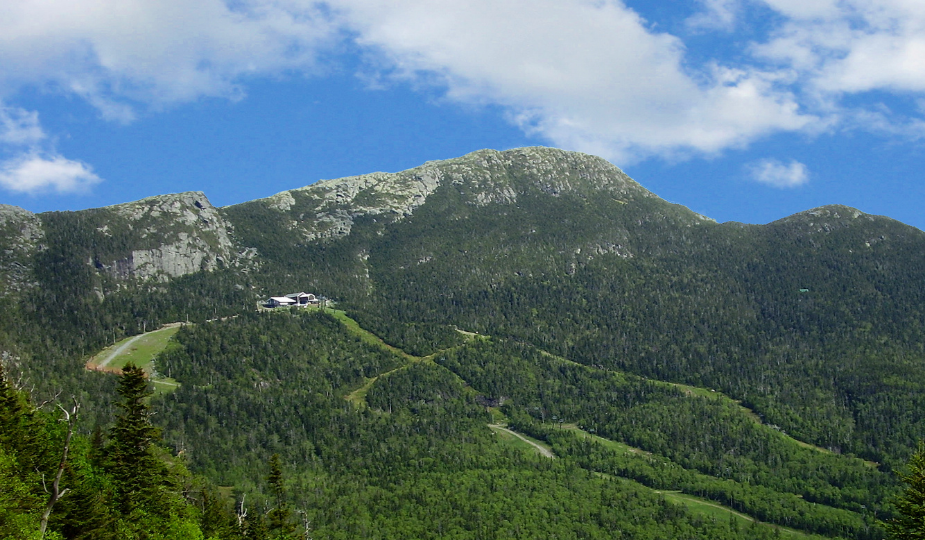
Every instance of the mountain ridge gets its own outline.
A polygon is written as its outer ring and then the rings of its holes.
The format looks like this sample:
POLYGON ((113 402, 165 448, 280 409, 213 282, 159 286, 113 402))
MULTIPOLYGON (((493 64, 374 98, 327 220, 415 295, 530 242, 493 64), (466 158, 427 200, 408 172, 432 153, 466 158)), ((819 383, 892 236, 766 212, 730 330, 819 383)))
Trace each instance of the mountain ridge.
MULTIPOLYGON (((417 464, 452 464, 454 475, 472 473, 464 441, 474 441, 499 464, 510 458, 491 441, 485 404, 496 404, 520 430, 553 443, 561 467, 638 478, 650 487, 699 493, 783 525, 798 517, 801 529, 833 536, 880 539, 874 524, 896 484, 889 471, 903 462, 925 436, 925 424, 914 412, 925 409, 925 232, 837 204, 813 209, 764 225, 718 223, 654 195, 601 158, 552 149, 482 151, 404 171, 328 181, 218 209, 200 191, 166 195, 99 209, 38 214, 0 207, 0 358, 33 384, 40 399, 69 391, 87 401, 87 426, 108 423, 106 406, 92 406, 112 383, 102 375, 82 370, 87 357, 120 338, 173 321, 192 322, 154 364, 181 383, 169 398, 158 401, 170 442, 223 485, 254 485, 254 465, 267 450, 289 456, 307 497, 318 496, 316 478, 379 489, 382 470, 400 470, 401 483, 421 481, 417 464), (264 313, 260 302, 298 290, 326 296, 360 325, 390 346, 427 360, 380 378, 404 361, 383 349, 369 350, 329 314, 296 309, 264 313), (671 461, 668 469, 558 436, 552 423, 564 421, 671 461), (356 411, 342 398, 359 388, 367 390, 367 411, 356 411), (827 453, 781 443, 778 429, 827 453), (491 337, 464 342, 458 329, 491 337), (227 455, 245 456, 226 469, 227 455), (735 401, 761 417, 759 425, 735 401), (881 464, 872 469, 849 456, 881 464)), ((326 502, 347 500, 329 490, 326 502)))
MULTIPOLYGON (((0 243, 0 294, 19 294, 37 286, 32 260, 47 247, 46 230, 51 222, 60 222, 64 228, 80 229, 82 220, 97 223, 80 238, 67 240, 79 244, 87 265, 105 279, 163 281, 228 266, 248 271, 274 257, 273 252, 318 242, 329 243, 350 236, 357 222, 376 222, 376 235, 409 219, 440 192, 443 200, 456 209, 445 216, 449 220, 468 219, 474 212, 484 216, 488 205, 505 214, 519 212, 518 203, 526 197, 570 198, 576 200, 572 213, 582 213, 589 205, 598 207, 596 219, 612 223, 604 227, 592 220, 581 224, 589 231, 599 232, 569 239, 557 249, 575 252, 564 264, 572 271, 599 255, 616 254, 626 259, 641 251, 632 245, 647 223, 657 216, 685 227, 704 224, 738 227, 734 222, 721 223, 663 199, 641 186, 614 165, 596 156, 544 147, 529 147, 502 151, 483 149, 453 159, 432 161, 398 173, 379 172, 321 181, 251 201, 215 208, 201 190, 151 196, 135 201, 81 211, 36 213, 5 205, 0 208, 0 228, 6 232, 0 243), (268 244, 266 238, 272 228, 279 238, 268 244), (619 218, 631 208, 635 217, 619 218), (602 205, 608 197, 614 204, 602 205)), ((864 223, 899 222, 840 205, 826 205, 797 213, 766 224, 746 224, 749 230, 792 229, 792 234, 813 236, 864 223)), ((506 237, 530 235, 532 230, 549 223, 537 222, 505 233, 506 237)), ((368 274, 366 254, 360 253, 355 273, 368 274)), ((882 242, 881 233, 863 239, 864 247, 882 242)), ((417 257, 420 261, 434 258, 433 250, 423 250, 417 257)), ((107 287, 99 284, 97 294, 105 294, 107 287)), ((565 212, 559 219, 570 220, 565 212)))

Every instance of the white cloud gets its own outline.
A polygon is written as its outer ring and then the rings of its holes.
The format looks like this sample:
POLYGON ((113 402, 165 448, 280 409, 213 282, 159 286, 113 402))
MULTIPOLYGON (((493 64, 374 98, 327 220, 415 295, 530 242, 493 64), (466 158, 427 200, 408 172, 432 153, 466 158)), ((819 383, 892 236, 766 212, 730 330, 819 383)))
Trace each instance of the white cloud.
POLYGON ((925 139, 925 120, 918 118, 899 115, 884 107, 878 108, 853 110, 850 115, 845 115, 844 124, 849 128, 863 130, 888 136, 896 137, 908 140, 918 140, 925 139))
POLYGON ((764 2, 772 8, 791 19, 808 20, 817 20, 835 17, 840 12, 839 3, 843 0, 764 0, 764 2))
MULTIPOLYGON (((804 113, 777 74, 747 67, 685 66, 685 44, 675 36, 651 31, 648 23, 619 0, 474 0, 467 2, 444 0, 335 0, 322 4, 308 0, 238 0, 230 6, 225 1, 143 0, 30 0, 0 3, 0 89, 42 85, 78 95, 96 107, 105 119, 132 122, 140 105, 157 107, 212 96, 239 99, 249 78, 316 70, 319 57, 337 50, 347 36, 375 58, 373 80, 401 79, 444 88, 448 100, 503 105, 522 127, 562 147, 590 151, 624 162, 652 155, 710 153, 747 145, 757 138, 776 131, 801 129, 815 119, 804 113)), ((709 9, 728 19, 735 7, 731 0, 704 0, 709 9)))
MULTIPOLYGON (((699 0, 704 10, 685 21, 692 30, 742 30, 743 13, 762 2, 783 17, 766 40, 755 43, 728 65, 690 54, 680 38, 657 30, 620 0, 405 0, 201 0, 193 3, 182 0, 24 0, 0 3, 0 98, 10 99, 17 89, 39 87, 81 96, 110 121, 133 122, 141 108, 156 109, 209 96, 241 100, 251 78, 324 72, 326 60, 342 52, 349 41, 368 59, 366 79, 380 84, 398 80, 442 90, 449 101, 503 106, 513 123, 555 145, 597 153, 623 164, 650 156, 712 155, 730 148, 742 148, 769 134, 785 131, 817 131, 859 116, 841 106, 841 95, 875 90, 925 93, 925 2, 915 0, 699 0)), ((31 114, 7 108, 0 119, 0 137, 35 139, 42 130, 31 114), (30 124, 40 131, 27 135, 30 124)), ((731 38, 738 44, 749 37, 738 33, 731 38)))
POLYGON ((835 99, 842 94, 881 90, 905 92, 925 92, 925 2, 918 0, 764 0, 768 6, 790 18, 768 42, 754 45, 754 51, 758 56, 787 64, 801 71, 806 82, 815 90, 835 99))
POLYGON ((778 188, 794 188, 806 184, 809 180, 809 174, 807 168, 803 163, 793 160, 786 164, 774 159, 764 159, 753 163, 746 167, 749 176, 755 181, 778 188))
POLYGON ((14 107, 6 107, 0 101, 0 151, 15 151, 19 156, 0 161, 0 187, 12 192, 33 194, 51 192, 62 194, 86 191, 91 186, 102 181, 86 164, 66 159, 52 151, 54 145, 49 140, 40 124, 37 112, 14 107), (42 151, 42 146, 51 151, 42 151))
POLYGON ((43 140, 46 136, 40 125, 37 112, 32 112, 19 108, 5 106, 0 100, 0 143, 12 145, 33 145, 43 140))
POLYGON ((31 85, 50 85, 80 95, 98 107, 105 116, 125 121, 132 117, 128 102, 162 105, 192 100, 202 96, 239 97, 243 91, 239 81, 251 76, 275 75, 291 69, 306 70, 314 66, 318 44, 330 38, 335 30, 318 3, 293 0, 248 0, 233 3, 234 9, 222 0, 157 0, 89 0, 78 2, 70 0, 29 0, 0 3, 0 89, 31 85))
POLYGON ((729 147, 743 147, 757 138, 780 130, 799 130, 816 119, 803 113, 792 94, 780 86, 778 74, 747 68, 733 70, 714 65, 692 74, 684 64, 685 46, 676 36, 650 31, 646 22, 620 2, 589 0, 474 0, 467 2, 420 0, 396 0, 386 3, 373 0, 339 0, 342 18, 355 30, 358 44, 379 52, 380 67, 397 78, 446 85, 448 99, 505 105, 523 128, 564 147, 597 153, 622 163, 652 155, 718 152, 729 147))
POLYGON ((30 153, 0 163, 0 186, 10 191, 31 194, 54 192, 59 194, 84 192, 91 186, 102 181, 87 164, 70 160, 58 155, 44 157, 34 153, 30 153))

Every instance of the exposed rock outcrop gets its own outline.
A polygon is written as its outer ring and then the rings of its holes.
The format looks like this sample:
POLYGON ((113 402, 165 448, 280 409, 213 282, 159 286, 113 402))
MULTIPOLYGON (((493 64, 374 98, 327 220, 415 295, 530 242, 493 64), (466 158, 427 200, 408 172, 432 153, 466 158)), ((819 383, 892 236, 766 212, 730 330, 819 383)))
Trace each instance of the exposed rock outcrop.
MULTIPOLYGON (((129 256, 104 265, 115 275, 125 278, 155 279, 164 280, 171 277, 177 277, 200 271, 209 271, 229 265, 237 265, 247 256, 237 252, 230 238, 231 227, 201 191, 175 194, 151 197, 129 203, 112 206, 105 209, 122 218, 134 237, 139 240, 129 256)), ((110 233, 107 229, 99 232, 110 233)))
POLYGON ((32 213, 19 207, 0 204, 0 296, 21 292, 36 285, 32 266, 35 253, 43 248, 41 241, 45 238, 39 217, 32 213))
POLYGON ((616 198, 655 197, 615 166, 600 157, 542 147, 532 147, 505 151, 482 150, 454 159, 428 162, 418 167, 397 173, 375 173, 333 180, 324 180, 306 187, 284 192, 246 204, 263 204, 272 209, 289 215, 289 229, 300 231, 305 241, 341 237, 349 234, 357 217, 387 215, 396 220, 408 217, 442 186, 454 189, 472 205, 515 204, 519 196, 529 190, 535 190, 554 196, 575 193, 585 196, 599 196, 602 191, 616 198))

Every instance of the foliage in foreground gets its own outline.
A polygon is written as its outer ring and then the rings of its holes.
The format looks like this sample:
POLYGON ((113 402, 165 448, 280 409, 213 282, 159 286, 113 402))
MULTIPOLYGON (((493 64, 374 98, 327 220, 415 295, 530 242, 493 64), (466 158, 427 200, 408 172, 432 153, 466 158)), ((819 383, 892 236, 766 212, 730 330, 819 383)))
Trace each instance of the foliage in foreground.
MULTIPOLYGON (((150 391, 142 369, 129 364, 123 371, 118 390, 120 398, 115 405, 120 411, 105 443, 100 429, 90 438, 73 432, 79 405, 69 410, 59 406, 63 419, 30 403, 28 394, 15 388, 0 369, 0 540, 72 539, 131 540, 203 540, 270 539, 255 533, 255 525, 262 517, 237 520, 228 505, 203 479, 191 475, 182 463, 160 446, 160 430, 151 424, 150 391)), ((284 533, 272 538, 296 538, 288 514, 281 513, 273 524, 284 533)))
POLYGON ((925 441, 919 443, 918 451, 911 457, 906 470, 899 475, 906 485, 904 493, 895 499, 894 503, 899 515, 885 524, 890 537, 899 540, 918 540, 925 539, 925 441))

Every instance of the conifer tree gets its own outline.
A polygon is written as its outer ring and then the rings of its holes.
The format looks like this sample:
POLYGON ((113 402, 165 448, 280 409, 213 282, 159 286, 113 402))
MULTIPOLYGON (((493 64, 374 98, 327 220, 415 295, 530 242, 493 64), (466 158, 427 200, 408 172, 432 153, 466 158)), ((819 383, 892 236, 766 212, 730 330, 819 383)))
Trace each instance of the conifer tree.
POLYGON ((261 513, 258 512, 252 517, 247 518, 244 525, 244 537, 249 540, 272 540, 268 529, 266 520, 261 513))
POLYGON ((151 451, 152 445, 160 439, 160 430, 152 425, 150 420, 151 412, 148 399, 152 392, 148 388, 148 384, 143 369, 130 363, 124 367, 117 391, 122 399, 115 405, 121 410, 109 435, 110 441, 108 448, 108 465, 122 499, 123 511, 128 512, 152 497, 167 475, 166 467, 151 451))
POLYGON ((107 447, 107 463, 118 497, 120 519, 117 525, 117 536, 145 538, 169 538, 173 540, 193 540, 203 538, 196 516, 177 488, 182 472, 178 473, 176 463, 170 471, 163 457, 163 450, 156 445, 160 440, 160 430, 151 424, 152 411, 148 402, 151 393, 143 369, 132 364, 124 366, 117 391, 121 399, 115 404, 120 410, 109 436, 110 443, 107 447))
POLYGON ((925 441, 920 441, 918 449, 909 460, 906 472, 900 473, 900 477, 907 487, 903 494, 895 500, 894 504, 900 515, 886 523, 886 527, 891 537, 899 540, 925 540, 925 441))
POLYGON ((237 538, 239 531, 232 514, 218 491, 212 486, 201 488, 199 495, 200 518, 199 524, 205 538, 237 538))
POLYGON ((0 365, 0 444, 14 451, 22 467, 26 470, 33 470, 40 467, 46 456, 47 442, 44 438, 45 431, 34 407, 29 403, 28 396, 14 387, 7 378, 2 365, 0 365))
POLYGON ((270 533, 270 538, 276 539, 291 539, 295 529, 291 519, 291 512, 286 501, 281 460, 279 454, 273 454, 269 462, 270 470, 268 477, 268 484, 271 492, 275 500, 275 506, 268 512, 268 526, 270 533))
POLYGON ((42 502, 35 489, 36 475, 32 474, 33 469, 38 462, 38 456, 34 455, 35 443, 33 414, 24 396, 11 385, 5 376, 2 365, 0 365, 0 538, 27 538, 31 532, 37 532, 39 520, 39 512, 42 502))

